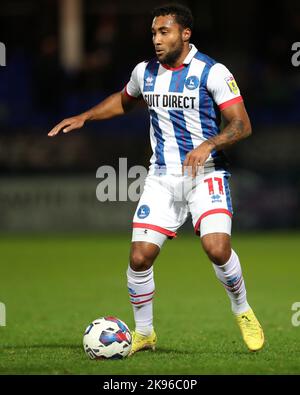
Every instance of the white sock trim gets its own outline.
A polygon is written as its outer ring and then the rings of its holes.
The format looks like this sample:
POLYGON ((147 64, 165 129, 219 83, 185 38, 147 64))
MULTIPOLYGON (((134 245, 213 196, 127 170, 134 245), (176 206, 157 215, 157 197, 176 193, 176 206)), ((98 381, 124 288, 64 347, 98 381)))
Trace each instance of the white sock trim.
POLYGON ((234 250, 232 248, 231 250, 231 254, 228 260, 225 264, 221 265, 216 265, 214 262, 213 264, 224 271, 224 272, 228 271, 228 270, 230 266, 233 262, 233 260, 238 259, 238 257, 234 250))
POLYGON ((142 282, 146 282, 148 279, 153 273, 153 266, 151 266, 148 270, 144 271, 134 271, 128 264, 127 275, 127 276, 131 277, 131 279, 138 283, 142 282))

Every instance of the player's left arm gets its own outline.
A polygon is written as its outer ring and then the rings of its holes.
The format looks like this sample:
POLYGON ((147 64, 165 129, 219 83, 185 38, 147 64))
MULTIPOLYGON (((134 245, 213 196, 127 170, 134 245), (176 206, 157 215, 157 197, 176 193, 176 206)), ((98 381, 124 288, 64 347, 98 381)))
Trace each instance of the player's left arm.
POLYGON ((192 168, 192 174, 196 175, 198 165, 202 167, 212 152, 228 148, 239 141, 247 137, 251 134, 251 124, 246 110, 237 84, 231 72, 221 63, 215 63, 210 69, 207 78, 206 87, 209 93, 212 97, 216 105, 218 105, 225 123, 225 126, 220 133, 206 140, 196 148, 188 153, 185 160, 184 165, 192 168))
POLYGON ((205 142, 210 146, 211 150, 222 150, 227 148, 241 140, 250 136, 252 132, 251 123, 243 102, 240 102, 233 105, 222 110, 222 117, 225 119, 226 125, 222 131, 218 135, 213 137, 209 139, 205 142))
POLYGON ((192 170, 192 175, 195 176, 197 172, 197 167, 204 166, 204 164, 213 150, 221 150, 226 149, 241 140, 251 135, 252 132, 250 120, 243 102, 239 102, 228 107, 222 110, 222 115, 225 121, 226 125, 222 131, 217 135, 205 141, 196 148, 188 153, 183 164, 184 169, 186 166, 192 170))

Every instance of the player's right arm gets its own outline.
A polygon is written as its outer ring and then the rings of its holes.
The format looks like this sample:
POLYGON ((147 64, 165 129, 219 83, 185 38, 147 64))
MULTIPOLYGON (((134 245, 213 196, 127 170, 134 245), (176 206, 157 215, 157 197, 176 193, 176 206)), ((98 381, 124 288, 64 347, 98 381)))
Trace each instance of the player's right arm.
POLYGON ((67 133, 73 130, 83 127, 86 121, 99 120, 104 120, 119 116, 125 114, 133 108, 138 104, 139 100, 136 99, 129 96, 124 89, 124 90, 113 94, 100 103, 94 107, 81 114, 65 119, 55 126, 48 134, 49 137, 53 137, 57 135, 60 131, 67 133))

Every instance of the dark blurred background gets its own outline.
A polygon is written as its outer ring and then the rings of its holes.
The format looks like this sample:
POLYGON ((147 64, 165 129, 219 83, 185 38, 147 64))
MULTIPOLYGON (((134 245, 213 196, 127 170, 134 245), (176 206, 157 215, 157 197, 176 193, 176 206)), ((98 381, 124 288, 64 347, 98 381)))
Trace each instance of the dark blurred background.
MULTIPOLYGON (((6 45, 6 67, 0 67, 0 231, 10 232, 77 231, 118 231, 129 230, 135 202, 100 203, 96 198, 96 169, 102 165, 111 165, 118 169, 119 157, 128 157, 128 166, 139 164, 147 166, 151 154, 148 131, 149 124, 147 110, 142 108, 127 116, 104 122, 89 123, 83 130, 51 139, 47 137, 47 132, 62 119, 84 111, 115 91, 121 90, 129 79, 131 71, 138 62, 154 56, 151 38, 151 8, 167 2, 154 0, 145 2, 113 0, 108 1, 92 0, 2 0, 0 8, 0 41, 6 45)), ((300 2, 291 0, 272 2, 227 0, 223 1, 192 1, 180 1, 191 8, 195 18, 195 25, 191 42, 201 51, 225 64, 234 74, 243 95, 253 126, 253 135, 228 152, 233 176, 231 182, 235 213, 234 230, 281 229, 297 229, 300 224, 299 204, 300 136, 300 68, 292 65, 292 44, 300 40, 300 2)))

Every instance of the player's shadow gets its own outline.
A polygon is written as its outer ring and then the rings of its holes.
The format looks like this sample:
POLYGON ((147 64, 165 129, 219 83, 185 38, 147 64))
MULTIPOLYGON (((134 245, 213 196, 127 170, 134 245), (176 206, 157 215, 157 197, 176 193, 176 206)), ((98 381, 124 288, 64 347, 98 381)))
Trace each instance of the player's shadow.
MULTIPOLYGON (((68 349, 77 350, 78 352, 82 352, 82 346, 75 344, 58 344, 52 343, 54 344, 36 344, 28 345, 4 346, 0 347, 0 351, 28 350, 33 349, 68 349)), ((224 354, 228 355, 228 352, 224 351, 213 352, 210 350, 205 349, 201 350, 194 351, 180 350, 173 348, 161 347, 157 347, 155 354, 159 354, 176 355, 180 356, 183 355, 195 356, 200 355, 208 355, 213 356, 211 355, 219 356, 220 354, 224 354)), ((235 350, 234 355, 249 355, 249 352, 245 350, 235 350)), ((150 352, 149 350, 145 352, 150 352)))
POLYGON ((67 349, 82 349, 82 347, 81 345, 71 344, 58 344, 52 343, 54 344, 38 344, 26 345, 6 346, 2 346, 1 345, 0 350, 6 351, 4 350, 20 350, 37 349, 41 349, 45 348, 52 349, 58 348, 67 349))
MULTIPOLYGON (((161 347, 157 347, 156 349, 156 353, 163 354, 184 355, 194 356, 201 355, 206 355, 213 356, 211 355, 219 356, 220 354, 224 354, 228 355, 228 352, 224 351, 213 352, 210 350, 204 349, 199 351, 199 350, 193 352, 191 351, 178 350, 174 348, 175 349, 161 347)), ((236 350, 233 355, 250 355, 249 351, 245 350, 236 350)))
POLYGON ((194 356, 200 353, 198 352, 186 351, 182 350, 178 350, 174 348, 174 349, 162 347, 157 347, 156 349, 156 353, 161 354, 165 354, 182 355, 189 355, 194 356))

